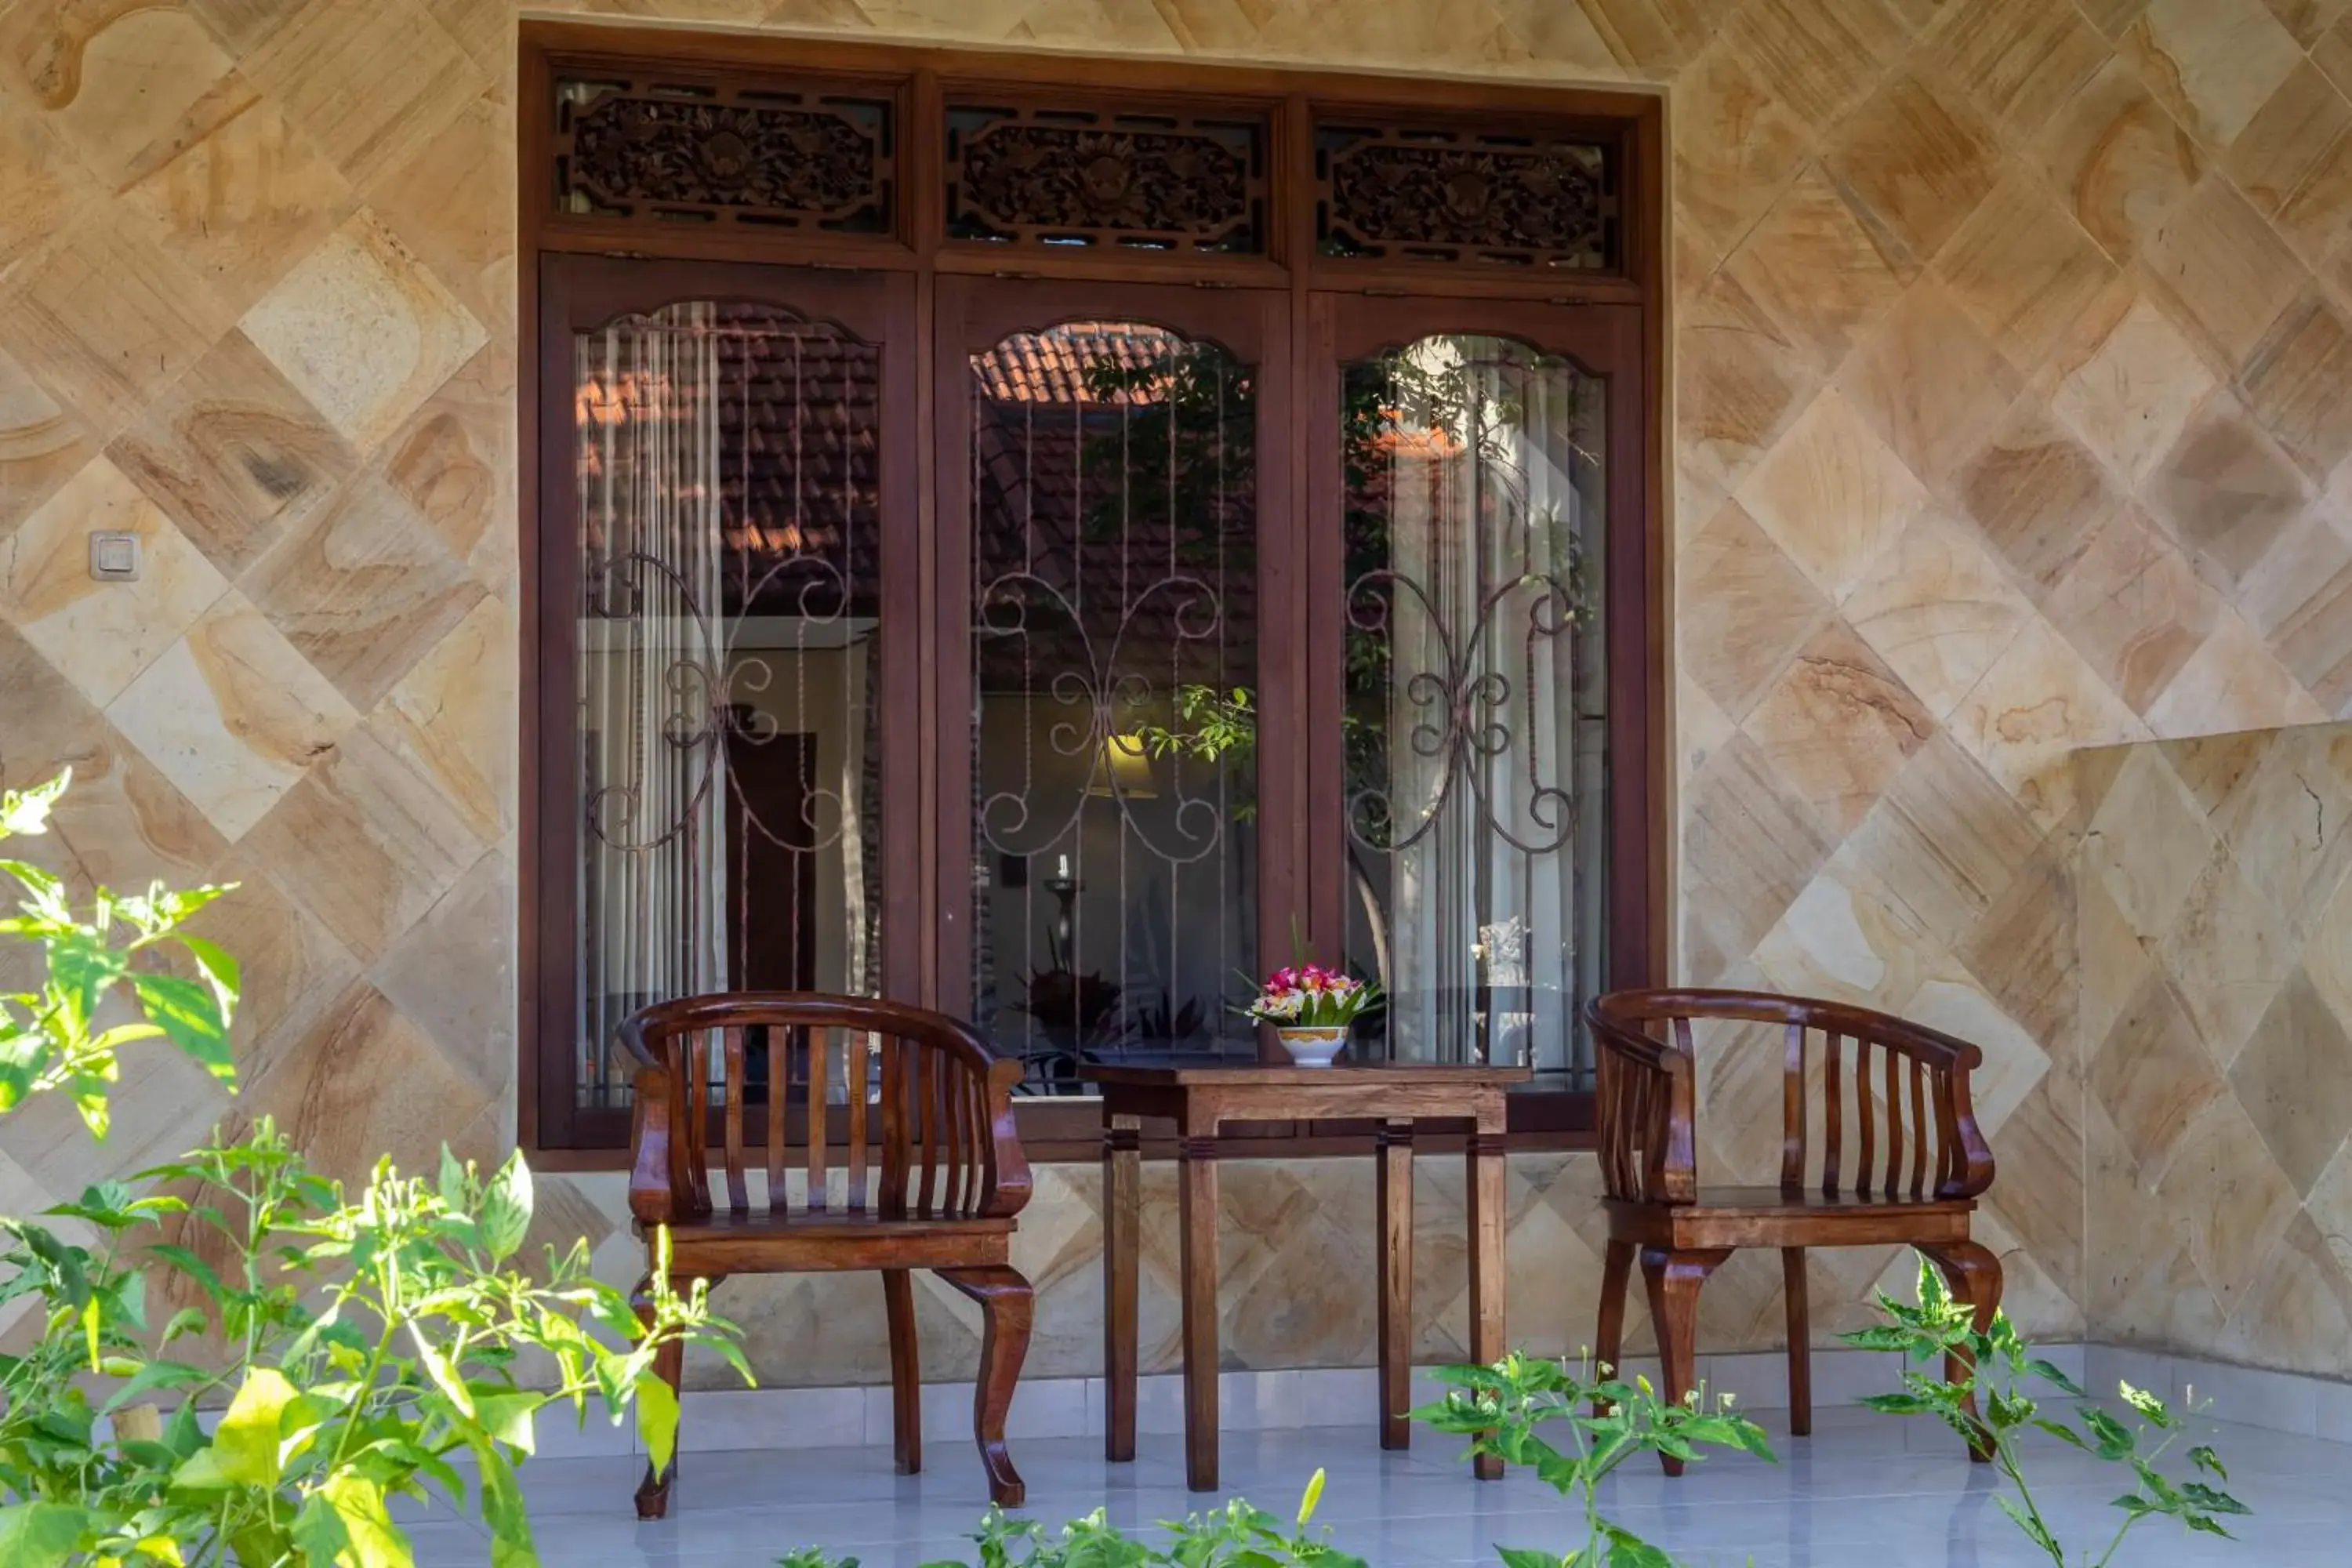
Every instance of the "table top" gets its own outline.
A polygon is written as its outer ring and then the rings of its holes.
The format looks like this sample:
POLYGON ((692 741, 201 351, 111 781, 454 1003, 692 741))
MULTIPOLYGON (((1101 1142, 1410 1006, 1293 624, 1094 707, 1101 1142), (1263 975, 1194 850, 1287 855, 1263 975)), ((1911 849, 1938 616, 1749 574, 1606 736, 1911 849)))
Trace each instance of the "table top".
POLYGON ((1426 1063, 1385 1063, 1361 1066, 1343 1065, 1312 1068, 1275 1064, 1237 1067, 1087 1066, 1080 1069, 1079 1079, 1106 1086, 1160 1089, 1203 1088, 1300 1087, 1333 1089, 1398 1088, 1475 1089, 1503 1087, 1532 1080, 1532 1068, 1521 1066, 1482 1066, 1426 1063))

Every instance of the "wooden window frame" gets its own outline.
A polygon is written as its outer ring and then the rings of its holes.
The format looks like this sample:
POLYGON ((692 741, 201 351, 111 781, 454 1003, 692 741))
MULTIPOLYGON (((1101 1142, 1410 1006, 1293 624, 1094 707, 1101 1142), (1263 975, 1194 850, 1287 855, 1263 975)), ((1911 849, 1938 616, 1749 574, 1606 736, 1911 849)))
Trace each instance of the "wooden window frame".
MULTIPOLYGON (((1314 382, 1337 295, 1454 301, 1486 331, 1507 328, 1514 305, 1533 313, 1592 310, 1638 369, 1640 428, 1612 437, 1608 583, 1612 915, 1609 985, 1662 984, 1670 958, 1671 782, 1666 694, 1664 135, 1662 100, 1654 95, 1360 74, 1206 66, 1176 59, 1025 55, 525 20, 519 83, 520 512, 533 535, 521 551, 518 1071, 520 1142, 548 1169, 615 1169, 625 1160, 621 1119, 570 1111, 569 1049, 569 902, 558 884, 573 874, 571 838, 548 829, 547 808, 569 810, 545 748, 570 731, 542 592, 561 592, 566 570, 545 560, 557 531, 541 513, 545 473, 564 484, 541 405, 562 366, 542 313, 541 265, 548 258, 619 256, 674 268, 740 263, 909 274, 914 286, 913 420, 919 433, 940 425, 936 304, 940 279, 962 276, 1287 291, 1290 388, 1308 412, 1329 400, 1314 382), (558 213, 551 169, 553 85, 563 72, 647 68, 687 79, 755 72, 820 77, 892 104, 897 124, 894 222, 889 234, 649 225, 558 213), (1267 232, 1257 254, 1005 246, 946 239, 940 131, 949 101, 994 92, 1018 99, 1055 91, 1265 117, 1271 137, 1267 232), (1613 142, 1618 173, 1619 268, 1611 273, 1322 257, 1314 237, 1314 132, 1318 120, 1357 118, 1467 125, 1521 119, 1613 142)), ((948 871, 939 750, 953 742, 944 719, 921 735, 916 780, 885 781, 886 800, 913 810, 911 850, 924 872, 919 907, 888 906, 901 963, 886 984, 898 999, 954 1006, 938 926, 967 873, 948 871), (909 915, 932 937, 906 943, 909 915)), ((1543 1088, 1512 1096, 1514 1148, 1590 1148, 1593 1114, 1590 1093, 1543 1088)), ((1097 1103, 1039 1098, 1020 1107, 1023 1138, 1033 1160, 1094 1160, 1101 1148, 1097 1103)), ((922 710, 940 714, 940 669, 950 614, 937 551, 919 552, 919 604, 939 608, 915 661, 922 710)), ((1262 1132, 1284 1155, 1353 1152, 1370 1145, 1369 1128, 1311 1121, 1262 1132)), ((1339 569, 1311 523, 1283 548, 1295 557, 1294 614, 1318 615, 1312 586, 1339 569)), ((922 434, 913 439, 918 538, 938 539, 939 457, 922 434)), ((1278 457, 1301 517, 1322 491, 1305 436, 1278 457)), ((1328 658, 1304 671, 1303 710, 1337 720, 1340 674, 1328 658)), ((1334 875, 1303 891, 1311 931, 1338 928, 1343 890, 1334 875)), ((1336 785, 1305 761, 1267 798, 1315 799, 1336 785)))

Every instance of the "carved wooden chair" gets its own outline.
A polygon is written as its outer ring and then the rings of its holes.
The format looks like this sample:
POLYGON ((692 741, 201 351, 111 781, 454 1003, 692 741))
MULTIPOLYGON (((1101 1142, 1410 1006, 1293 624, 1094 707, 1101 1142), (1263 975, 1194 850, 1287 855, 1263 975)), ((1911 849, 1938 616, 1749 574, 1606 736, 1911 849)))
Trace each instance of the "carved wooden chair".
MULTIPOLYGON (((671 1278, 677 1287, 745 1274, 876 1269, 883 1278, 892 1371, 895 1452, 902 1474, 920 1469, 920 1401, 912 1270, 929 1269, 979 1303, 985 1318, 973 1420, 992 1498, 1005 1508, 1021 1506, 1025 1489, 1007 1454, 1003 1426, 1032 1331, 1033 1289, 1009 1263, 1009 1243, 1032 1184, 1008 1100, 1020 1067, 996 1058, 971 1027, 947 1016, 891 1003, 811 994, 751 992, 689 997, 646 1006, 623 1025, 622 1038, 637 1061, 629 1201, 649 1258, 638 1309, 651 1282, 656 1226, 671 1227, 671 1278), (767 1186, 754 1209, 746 1175, 746 1110, 764 1147, 767 1186), (746 1107, 747 1057, 758 1057, 749 1035, 764 1036, 768 1056, 764 1106, 746 1107), (803 1131, 805 1193, 796 1205, 787 1195, 784 1153, 792 1131, 803 1131), (715 1133, 721 1146, 726 1203, 713 1203, 709 1144, 715 1133), (846 1102, 827 1113, 830 1079, 839 1071, 846 1102), (835 1144, 845 1181, 831 1193, 835 1144), (723 1073, 723 1093, 714 1107, 712 1063, 723 1073)), ((676 1468, 646 1475, 635 1496, 640 1518, 664 1516, 676 1468)), ((676 1346, 663 1352, 656 1371, 676 1389, 683 1354, 676 1346)))
MULTIPOLYGON (((1994 1178, 1994 1162, 1974 1118, 1969 1079, 1982 1058, 1976 1046, 1886 1015, 1825 1001, 1724 991, 1630 991, 1596 997, 1586 1012, 1598 1045, 1597 1121, 1609 1226, 1596 1357, 1613 1365, 1621 1352, 1625 1295, 1637 1251, 1662 1355, 1665 1397, 1679 1402, 1693 1389, 1698 1296, 1708 1276, 1739 1247, 1779 1247, 1785 1274, 1791 1432, 1807 1436, 1811 1426, 1805 1253, 1808 1247, 1906 1244, 1929 1258, 1985 1328, 2000 1301, 2001 1272, 1996 1255, 1969 1237, 1971 1212, 1994 1178), (1777 1187, 1702 1186, 1697 1167, 1693 1023, 1695 1019, 1779 1026, 1783 1085, 1780 1180, 1777 1187)), ((1667 1474, 1681 1474, 1681 1461, 1664 1458, 1667 1474)))

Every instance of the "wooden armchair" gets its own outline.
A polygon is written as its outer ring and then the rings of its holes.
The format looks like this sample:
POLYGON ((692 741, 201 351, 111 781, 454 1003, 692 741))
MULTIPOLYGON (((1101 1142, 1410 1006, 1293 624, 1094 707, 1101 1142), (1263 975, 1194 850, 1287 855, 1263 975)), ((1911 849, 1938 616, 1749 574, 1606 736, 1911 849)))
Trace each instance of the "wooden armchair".
MULTIPOLYGON (((1693 1387, 1697 1302, 1704 1281, 1737 1247, 1770 1246, 1782 1251, 1786 1295, 1792 1433, 1811 1431, 1806 1248, 1905 1243, 1930 1258, 1986 1327, 2001 1298, 2000 1261, 1969 1235, 1974 1202, 1993 1182, 1994 1162, 1974 1118, 1969 1077, 1982 1058, 1976 1046, 1886 1015, 1830 1002, 1719 990, 1622 992, 1595 998, 1586 1012, 1598 1044, 1597 1121, 1609 1229, 1595 1354, 1612 1365, 1621 1352, 1625 1293, 1638 1248, 1662 1357, 1665 1396, 1679 1402, 1693 1387), (1697 1168, 1693 1020, 1780 1026, 1783 1063, 1781 1168, 1778 1187, 1704 1187, 1697 1168)), ((1667 1474, 1681 1474, 1681 1462, 1666 1458, 1667 1474)))
MULTIPOLYGON (((1008 1099, 1019 1065, 997 1058, 971 1028, 947 1016, 881 1001, 796 993, 737 993, 690 997, 647 1006, 623 1025, 622 1038, 637 1061, 629 1201, 649 1258, 640 1310, 650 1284, 656 1226, 671 1227, 671 1277, 677 1286, 743 1274, 877 1269, 883 1279, 891 1358, 896 1459, 902 1474, 920 1469, 919 1373, 911 1270, 928 1268, 980 1304, 985 1319, 973 1421, 992 1500, 1008 1508, 1022 1504, 1025 1489, 1006 1451, 1003 1426, 1032 1330, 1032 1286, 1009 1263, 1010 1240, 1031 1186, 1008 1099), (764 1150, 766 1181, 761 1208, 752 1208, 746 1176, 747 1031, 764 1034, 769 1058, 765 1099, 753 1130, 764 1150), (788 1198, 783 1153, 794 1128, 804 1130, 805 1194, 796 1205, 788 1198), (725 1206, 713 1205, 709 1143, 715 1131, 721 1142, 725 1206), (827 1116, 829 1079, 840 1071, 846 1103, 827 1116), (836 1132, 845 1192, 828 1193, 836 1132), (712 1060, 723 1072, 723 1097, 713 1108, 712 1060)), ((665 1515, 676 1461, 666 1474, 647 1473, 635 1496, 641 1519, 665 1515)), ((671 1347, 656 1370, 676 1389, 682 1352, 671 1347)))

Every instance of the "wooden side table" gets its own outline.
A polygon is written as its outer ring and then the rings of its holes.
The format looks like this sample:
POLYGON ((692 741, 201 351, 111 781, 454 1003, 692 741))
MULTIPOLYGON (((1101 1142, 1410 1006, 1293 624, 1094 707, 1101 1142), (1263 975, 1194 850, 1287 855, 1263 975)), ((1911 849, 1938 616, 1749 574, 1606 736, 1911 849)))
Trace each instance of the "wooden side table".
MULTIPOLYGON (((1196 1492, 1218 1486, 1218 1263, 1216 1226, 1218 1133, 1238 1123, 1342 1119, 1372 1121, 1378 1127, 1379 1379, 1382 1447, 1408 1447, 1412 1339, 1412 1136, 1417 1121, 1468 1122, 1472 1128, 1467 1156, 1472 1360, 1488 1363, 1504 1354, 1506 1089, 1532 1076, 1527 1068, 1396 1065, 1324 1068, 1089 1067, 1080 1076, 1099 1088, 1104 1099, 1107 1458, 1131 1461, 1136 1447, 1141 1121, 1172 1121, 1179 1136, 1181 1301, 1188 1487, 1196 1492)), ((1476 1470, 1483 1479, 1500 1476, 1500 1462, 1482 1458, 1476 1470)))

